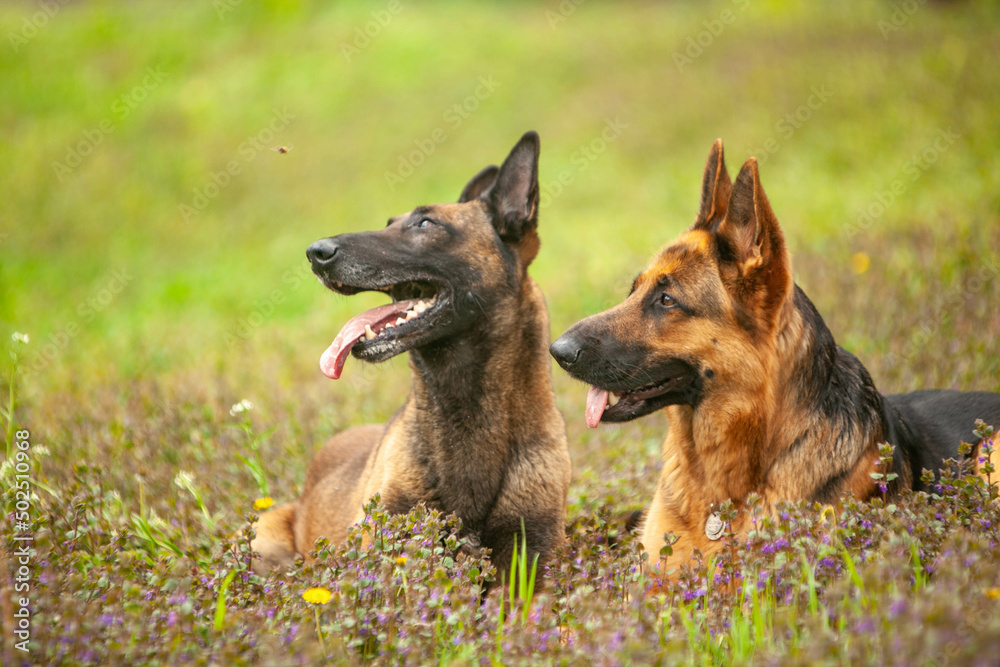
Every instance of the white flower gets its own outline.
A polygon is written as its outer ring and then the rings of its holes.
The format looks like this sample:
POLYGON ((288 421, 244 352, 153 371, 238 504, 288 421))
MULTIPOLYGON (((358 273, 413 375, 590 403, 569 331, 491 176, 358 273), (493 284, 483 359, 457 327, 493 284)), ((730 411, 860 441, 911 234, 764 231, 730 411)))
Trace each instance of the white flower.
POLYGON ((248 399, 243 399, 238 403, 232 406, 230 413, 233 416, 249 411, 253 409, 253 405, 248 399))
POLYGON ((30 342, 30 338, 28 334, 23 333, 19 332, 12 332, 11 339, 15 342, 19 342, 24 344, 28 344, 30 342))
POLYGON ((174 479, 174 484, 183 489, 188 490, 192 488, 194 480, 194 476, 187 471, 181 470, 176 475, 174 479))

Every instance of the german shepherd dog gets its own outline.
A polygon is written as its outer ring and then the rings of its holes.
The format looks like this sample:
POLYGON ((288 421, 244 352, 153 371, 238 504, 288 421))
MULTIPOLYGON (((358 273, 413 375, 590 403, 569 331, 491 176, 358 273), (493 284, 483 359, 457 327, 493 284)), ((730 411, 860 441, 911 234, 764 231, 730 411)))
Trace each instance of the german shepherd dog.
POLYGON ((459 517, 469 540, 492 550, 491 560, 501 573, 509 568, 514 537, 524 521, 528 554, 543 563, 565 536, 566 497, 571 471, 564 422, 556 406, 551 380, 549 321, 543 295, 526 270, 540 248, 537 230, 539 137, 531 131, 522 137, 500 168, 487 166, 465 186, 458 203, 423 206, 390 219, 383 230, 339 235, 312 243, 306 252, 314 272, 326 287, 344 296, 372 290, 388 294, 393 302, 360 314, 345 324, 319 363, 323 374, 338 379, 348 355, 373 364, 409 351, 413 387, 406 403, 387 424, 352 427, 329 441, 312 459, 300 499, 261 515, 253 548, 260 553, 259 573, 291 563, 298 553, 305 557, 321 535, 336 543, 346 540, 348 527, 364 518, 363 505, 377 492, 390 513, 404 513, 420 503, 459 517))
MULTIPOLYGON (((972 442, 974 419, 1000 420, 1000 394, 927 391, 882 397, 862 363, 836 343, 814 306, 794 281, 782 231, 763 191, 754 157, 746 162, 733 183, 727 174, 721 140, 716 140, 705 168, 700 210, 691 229, 658 253, 634 282, 628 298, 616 307, 578 322, 552 344, 550 352, 569 374, 591 385, 586 406, 586 423, 625 422, 666 407, 670 428, 662 449, 663 469, 642 529, 642 542, 652 564, 658 563, 667 532, 679 538, 672 551, 682 565, 696 548, 707 556, 717 550, 725 527, 713 508, 730 499, 738 510, 750 493, 757 493, 771 512, 778 501, 806 500, 832 504, 847 493, 867 500, 878 492, 870 472, 897 473, 888 492, 921 488, 921 470, 939 470, 944 458, 956 457, 960 440, 972 442), (890 471, 879 465, 879 443, 895 445, 890 471)), ((738 534, 748 529, 747 512, 739 512, 729 529, 738 534)))

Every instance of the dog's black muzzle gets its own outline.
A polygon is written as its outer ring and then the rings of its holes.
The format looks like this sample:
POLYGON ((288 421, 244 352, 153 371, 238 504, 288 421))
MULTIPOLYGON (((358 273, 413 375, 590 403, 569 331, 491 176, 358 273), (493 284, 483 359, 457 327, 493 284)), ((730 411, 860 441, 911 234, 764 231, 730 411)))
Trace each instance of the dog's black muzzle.
POLYGON ((331 237, 319 240, 309 245, 306 251, 306 255, 312 266, 314 273, 320 274, 320 271, 324 271, 330 267, 335 260, 340 248, 336 238, 331 237))

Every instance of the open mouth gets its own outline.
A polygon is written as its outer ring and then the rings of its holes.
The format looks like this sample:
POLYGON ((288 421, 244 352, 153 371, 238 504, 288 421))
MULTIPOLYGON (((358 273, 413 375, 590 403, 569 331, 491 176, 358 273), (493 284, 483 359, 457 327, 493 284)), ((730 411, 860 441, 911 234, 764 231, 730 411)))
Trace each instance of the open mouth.
POLYGON ((625 392, 613 392, 593 386, 589 389, 586 403, 585 416, 588 427, 595 428, 602 422, 625 422, 641 417, 667 405, 678 402, 678 394, 691 387, 697 376, 688 368, 680 373, 658 382, 625 392))
POLYGON ((380 291, 392 296, 393 302, 361 313, 347 322, 320 359, 320 367, 323 373, 332 379, 339 379, 348 354, 370 361, 381 361, 410 348, 407 344, 430 328, 447 300, 441 290, 434 284, 423 281, 411 281, 374 288, 353 286, 331 281, 324 281, 325 285, 335 292, 350 295, 365 291, 380 291))

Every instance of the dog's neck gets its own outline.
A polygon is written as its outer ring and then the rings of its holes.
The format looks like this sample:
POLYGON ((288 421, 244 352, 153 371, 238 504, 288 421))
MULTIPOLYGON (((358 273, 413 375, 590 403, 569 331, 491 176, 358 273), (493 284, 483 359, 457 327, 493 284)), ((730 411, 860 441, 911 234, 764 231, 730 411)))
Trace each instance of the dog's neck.
POLYGON ((797 286, 780 313, 774 334, 761 345, 768 348, 753 361, 754 368, 740 383, 704 396, 696 408, 676 406, 669 409, 670 432, 664 446, 665 460, 678 469, 678 474, 693 480, 686 493, 692 511, 699 513, 712 504, 731 499, 738 503, 754 492, 769 500, 839 497, 845 486, 871 487, 871 479, 838 478, 838 488, 824 488, 820 474, 829 474, 830 466, 814 466, 816 479, 803 463, 813 457, 829 457, 843 462, 845 474, 860 456, 871 456, 881 435, 881 399, 864 368, 854 357, 838 348, 828 328, 804 293, 797 286), (794 479, 796 487, 774 485, 773 479, 794 479), (780 465, 800 470, 789 475, 775 474, 780 465))
POLYGON ((484 310, 483 320, 470 334, 411 352, 412 390, 404 414, 418 420, 410 444, 436 485, 434 491, 444 507, 459 508, 467 525, 485 517, 500 490, 510 462, 520 448, 546 438, 555 424, 561 423, 551 388, 551 368, 547 353, 549 341, 548 320, 540 290, 526 275, 518 292, 505 303, 484 310))

